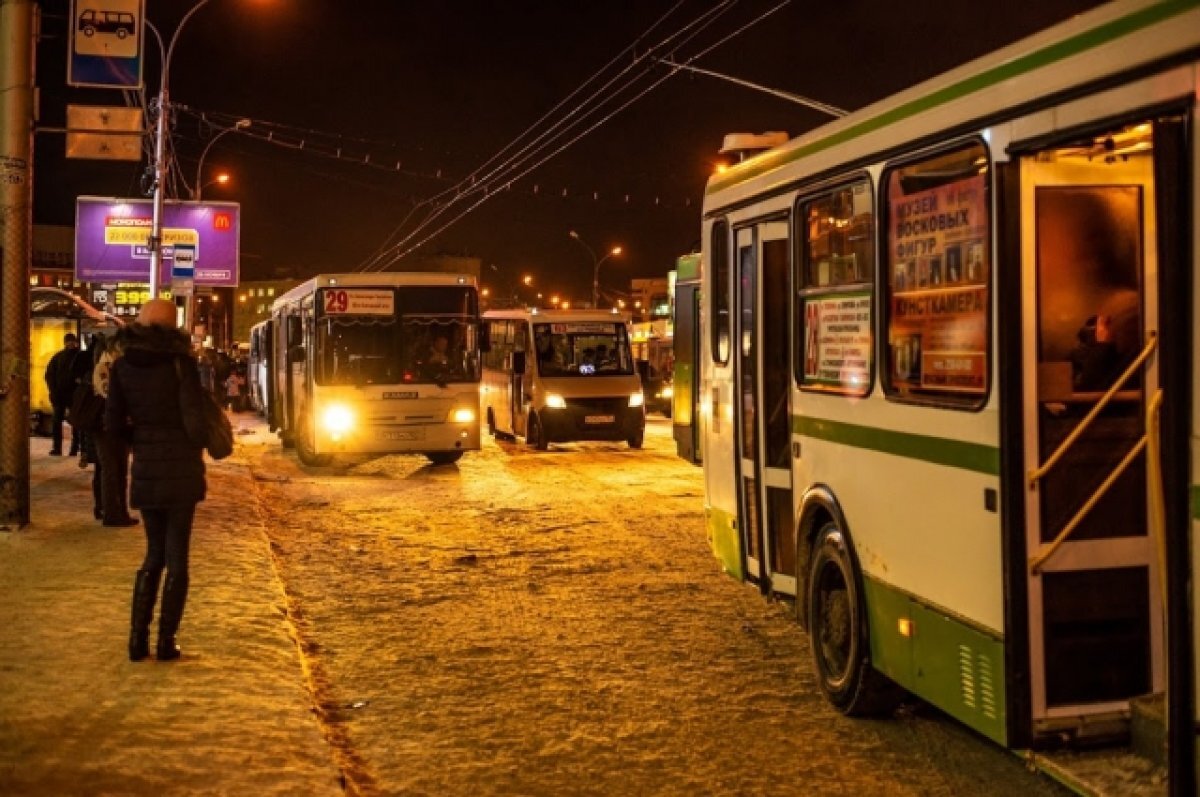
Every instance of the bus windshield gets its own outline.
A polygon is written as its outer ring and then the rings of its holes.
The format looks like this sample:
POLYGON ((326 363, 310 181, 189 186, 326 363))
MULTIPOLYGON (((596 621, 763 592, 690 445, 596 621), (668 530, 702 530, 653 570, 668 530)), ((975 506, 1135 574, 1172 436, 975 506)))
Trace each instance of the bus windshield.
POLYGON ((534 324, 534 336, 539 373, 545 377, 612 375, 627 375, 635 373, 625 323, 596 321, 589 322, 579 321, 562 323, 556 322, 534 324))
POLYGON ((435 384, 477 382, 481 376, 477 340, 477 309, 474 288, 422 286, 364 291, 323 289, 318 306, 316 345, 316 381, 322 385, 435 384))

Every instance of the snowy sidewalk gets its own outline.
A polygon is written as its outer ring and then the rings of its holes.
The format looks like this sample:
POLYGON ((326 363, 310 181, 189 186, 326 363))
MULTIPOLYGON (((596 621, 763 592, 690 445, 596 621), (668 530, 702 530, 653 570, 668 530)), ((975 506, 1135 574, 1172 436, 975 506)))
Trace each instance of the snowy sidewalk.
POLYGON ((0 534, 0 793, 39 795, 340 794, 339 775, 312 709, 303 668, 285 617, 284 601, 246 466, 236 456, 221 463, 209 463, 208 500, 200 505, 192 541, 191 592, 179 636, 185 658, 175 663, 129 662, 126 651, 132 583, 144 550, 143 528, 105 528, 92 518, 91 470, 80 470, 74 457, 50 458, 48 439, 33 438, 31 460, 32 526, 0 534))

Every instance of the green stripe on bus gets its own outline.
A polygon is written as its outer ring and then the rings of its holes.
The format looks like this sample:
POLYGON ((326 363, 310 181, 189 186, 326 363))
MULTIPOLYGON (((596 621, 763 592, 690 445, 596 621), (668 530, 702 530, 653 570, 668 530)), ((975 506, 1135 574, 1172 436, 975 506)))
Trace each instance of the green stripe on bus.
POLYGON ((794 150, 765 155, 744 171, 736 171, 725 178, 713 180, 705 193, 711 194, 749 180, 797 160, 880 129, 918 114, 978 92, 1002 82, 1106 44, 1118 38, 1190 10, 1200 4, 1200 0, 1168 0, 1081 33, 1009 62, 1004 63, 875 116, 794 150))
POLYGON ((676 264, 676 281, 693 280, 699 276, 700 254, 690 254, 678 257, 676 264))
POLYGON ((851 446, 992 475, 999 474, 999 449, 992 446, 944 438, 894 431, 798 415, 793 417, 792 433, 851 446))
POLYGON ((706 528, 709 539, 710 548, 724 570, 740 582, 745 576, 741 564, 741 544, 734 515, 710 506, 706 511, 706 528))
POLYGON ((869 621, 869 633, 872 665, 892 680, 1000 744, 1007 744, 1004 642, 992 634, 917 600, 900 590, 868 575, 863 578, 869 621), (907 634, 901 631, 902 620, 907 627, 907 634))

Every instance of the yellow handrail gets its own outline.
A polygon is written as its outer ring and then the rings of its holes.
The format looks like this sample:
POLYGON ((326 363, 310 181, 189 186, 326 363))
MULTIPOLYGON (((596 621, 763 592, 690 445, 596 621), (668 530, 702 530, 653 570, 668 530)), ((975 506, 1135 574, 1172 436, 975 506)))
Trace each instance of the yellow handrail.
POLYGON ((1045 476, 1086 430, 1098 415, 1107 405, 1115 395, 1146 361, 1157 345, 1157 333, 1150 330, 1147 344, 1141 352, 1083 419, 1045 462, 1038 468, 1028 473, 1029 489, 1034 489, 1038 481, 1045 476))
POLYGON ((1143 435, 1123 459, 1072 518, 1049 545, 1042 549, 1042 551, 1029 560, 1031 572, 1036 575, 1044 564, 1060 547, 1088 513, 1122 474, 1132 462, 1147 446, 1147 435, 1143 435))
POLYGON ((1158 557, 1160 588, 1164 607, 1167 602, 1166 565, 1167 557, 1165 531, 1165 502, 1160 455, 1160 437, 1159 414, 1163 399, 1162 390, 1155 392, 1148 404, 1146 412, 1147 462, 1148 518, 1151 536, 1155 540, 1158 557))

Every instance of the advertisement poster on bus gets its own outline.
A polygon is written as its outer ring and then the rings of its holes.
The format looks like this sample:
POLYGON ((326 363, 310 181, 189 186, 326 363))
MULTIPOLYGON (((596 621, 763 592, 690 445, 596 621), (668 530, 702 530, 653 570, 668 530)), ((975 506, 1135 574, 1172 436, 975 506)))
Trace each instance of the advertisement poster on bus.
POLYGON ((871 314, 871 295, 867 291, 852 294, 828 295, 808 299, 804 301, 805 337, 803 375, 802 385, 807 388, 825 389, 854 394, 864 394, 869 387, 872 343, 871 314))
POLYGON ((890 365, 892 385, 902 389, 980 393, 986 391, 988 271, 986 186, 982 174, 923 191, 905 194, 899 180, 893 180, 889 189, 890 216, 889 247, 891 268, 890 365))
MULTIPOLYGON (((91 197, 78 197, 76 209, 75 242, 76 261, 75 274, 77 280, 90 283, 150 282, 150 256, 148 241, 152 228, 153 204, 150 200, 91 197)), ((239 281, 240 204, 230 202, 189 202, 169 201, 164 204, 162 226, 163 252, 158 284, 171 284, 176 244, 192 257, 195 286, 236 287, 239 281)))

